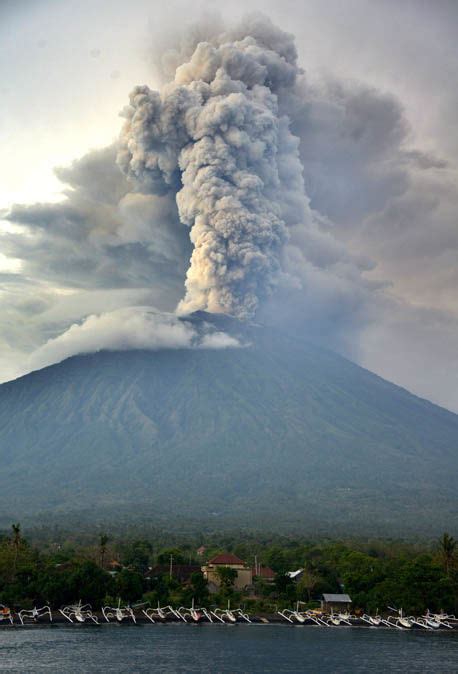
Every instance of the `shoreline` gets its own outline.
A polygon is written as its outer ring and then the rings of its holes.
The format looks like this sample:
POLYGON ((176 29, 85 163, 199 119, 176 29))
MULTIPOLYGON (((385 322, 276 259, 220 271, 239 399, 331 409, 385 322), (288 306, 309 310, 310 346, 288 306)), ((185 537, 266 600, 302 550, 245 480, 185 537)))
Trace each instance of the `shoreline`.
POLYGON ((154 623, 144 616, 136 616, 136 622, 129 620, 118 621, 114 620, 107 622, 101 613, 93 613, 98 620, 97 624, 92 621, 82 623, 78 622, 71 622, 59 614, 51 621, 26 622, 22 625, 16 616, 12 625, 9 621, 0 622, 0 629, 41 629, 66 627, 77 628, 97 628, 105 626, 120 627, 131 627, 180 625, 204 627, 209 626, 219 626, 236 627, 242 625, 249 627, 269 625, 293 628, 338 629, 369 629, 373 631, 385 630, 390 631, 441 633, 447 633, 454 634, 458 633, 458 625, 451 628, 424 629, 414 625, 410 628, 403 628, 389 627, 385 625, 373 626, 358 620, 353 621, 351 625, 330 625, 326 627, 310 623, 289 623, 278 616, 273 615, 259 616, 253 616, 250 623, 242 620, 234 623, 215 621, 186 622, 177 620, 155 620, 154 623))

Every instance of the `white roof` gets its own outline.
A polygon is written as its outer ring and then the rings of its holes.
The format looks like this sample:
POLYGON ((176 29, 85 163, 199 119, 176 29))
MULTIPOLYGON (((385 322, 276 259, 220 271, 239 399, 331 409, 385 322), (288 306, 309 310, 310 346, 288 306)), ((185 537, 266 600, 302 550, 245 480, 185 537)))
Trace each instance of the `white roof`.
POLYGON ((335 594, 323 593, 323 598, 325 602, 333 602, 352 603, 352 601, 349 595, 347 594, 335 594))
POLYGON ((303 568, 297 570, 288 572, 287 573, 286 575, 293 579, 300 575, 304 570, 303 568))

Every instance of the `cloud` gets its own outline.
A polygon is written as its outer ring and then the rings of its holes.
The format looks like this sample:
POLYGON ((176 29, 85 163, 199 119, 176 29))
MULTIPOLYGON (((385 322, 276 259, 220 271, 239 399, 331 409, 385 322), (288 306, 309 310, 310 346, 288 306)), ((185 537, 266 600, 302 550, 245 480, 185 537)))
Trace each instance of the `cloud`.
POLYGON ((23 275, 46 283, 68 288, 105 288, 122 287, 155 289, 159 303, 179 301, 187 260, 190 254, 190 245, 186 232, 179 222, 175 203, 170 197, 142 196, 129 194, 129 187, 116 165, 116 146, 92 151, 68 167, 57 171, 59 177, 67 183, 64 200, 57 203, 13 206, 4 219, 19 226, 1 236, 2 251, 7 255, 20 261, 23 275))
POLYGON ((42 345, 28 357, 27 370, 37 370, 77 354, 92 353, 104 350, 114 351, 143 349, 148 350, 198 348, 221 349, 241 346, 237 339, 206 324, 199 328, 191 323, 180 319, 174 314, 156 311, 150 307, 127 307, 98 315, 90 315, 83 322, 70 326, 64 333, 42 345))
POLYGON ((382 314, 379 320, 371 323, 359 336, 359 361, 363 366, 373 369, 373 363, 377 362, 377 372, 387 379, 413 391, 418 395, 431 400, 450 409, 458 411, 458 351, 457 347, 458 317, 448 312, 428 307, 418 307, 393 297, 379 301, 378 312, 382 314))
POLYGON ((206 334, 203 337, 200 342, 199 347, 205 349, 211 349, 234 348, 241 346, 240 342, 234 337, 226 333, 219 331, 217 331, 212 333, 206 334))

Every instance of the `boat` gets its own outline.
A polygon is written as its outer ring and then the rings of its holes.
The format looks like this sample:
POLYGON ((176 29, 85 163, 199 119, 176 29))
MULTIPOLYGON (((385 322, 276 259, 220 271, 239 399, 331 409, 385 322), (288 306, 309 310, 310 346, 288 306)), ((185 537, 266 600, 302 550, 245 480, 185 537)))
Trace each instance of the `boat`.
POLYGON ((308 622, 311 622, 316 625, 322 627, 327 627, 327 628, 331 627, 326 620, 328 616, 325 616, 321 610, 314 609, 310 609, 304 612, 308 622))
POLYGON ((74 623, 74 622, 81 623, 92 622, 96 624, 99 624, 96 616, 92 614, 92 608, 90 604, 81 605, 81 599, 78 604, 65 606, 61 609, 59 609, 60 612, 69 622, 74 623))
POLYGON ((252 622, 251 619, 247 613, 245 612, 240 608, 233 610, 233 613, 236 615, 237 619, 240 618, 244 621, 250 623, 252 622))
POLYGON ((391 607, 387 607, 392 611, 397 613, 397 617, 395 616, 389 616, 385 622, 390 626, 395 627, 399 629, 411 629, 414 623, 412 619, 403 615, 403 609, 396 609, 391 607))
POLYGON ((159 601, 156 608, 148 608, 142 610, 143 614, 153 623, 157 621, 163 622, 167 621, 168 617, 172 616, 179 621, 183 620, 182 616, 171 606, 169 605, 161 607, 159 601))
POLYGON ((0 604, 0 622, 7 621, 9 621, 11 625, 12 624, 14 623, 13 616, 12 612, 10 608, 2 604, 0 604))
POLYGON ((376 627, 382 626, 385 622, 383 618, 379 615, 372 616, 368 614, 364 614, 361 616, 361 620, 365 622, 371 626, 376 627))
POLYGON ((296 623, 300 624, 304 624, 306 621, 305 615, 300 613, 296 610, 289 609, 285 609, 282 611, 277 611, 278 615, 285 619, 292 624, 296 623))
POLYGON ((299 611, 299 604, 303 602, 297 602, 295 609, 285 609, 282 611, 278 611, 278 614, 289 622, 292 623, 303 624, 307 621, 307 617, 306 613, 299 611))
POLYGON ((215 609, 211 612, 214 617, 221 622, 224 622, 233 624, 238 622, 239 618, 251 624, 251 620, 248 615, 241 608, 235 609, 230 609, 230 599, 226 609, 215 609))
POLYGON ((447 629, 454 629, 454 626, 451 621, 455 619, 454 616, 449 616, 442 612, 438 614, 433 614, 428 610, 423 617, 427 624, 434 629, 446 628, 447 629))
POLYGON ((356 616, 349 614, 351 613, 345 612, 338 612, 337 616, 341 622, 341 624, 345 624, 349 626, 351 626, 352 625, 351 620, 356 620, 356 616))
POLYGON ((193 598, 191 607, 189 608, 182 606, 179 608, 177 612, 182 619, 186 622, 190 621, 196 623, 204 622, 207 621, 212 623, 213 619, 209 611, 205 608, 196 608, 194 600, 193 598))
POLYGON ((35 607, 30 610, 20 610, 18 614, 21 624, 23 625, 27 622, 31 621, 35 623, 39 622, 42 618, 47 617, 51 623, 53 621, 51 608, 48 606, 44 606, 40 608, 35 607))
POLYGON ((228 600, 227 609, 220 609, 218 608, 210 612, 221 622, 231 623, 233 624, 237 622, 237 617, 235 614, 235 612, 230 609, 230 600, 228 600))
POLYGON ((104 617, 107 622, 114 618, 118 623, 120 623, 126 620, 132 620, 136 625, 136 619, 133 611, 130 606, 121 606, 121 601, 119 598, 117 607, 106 606, 102 608, 102 613, 104 617))

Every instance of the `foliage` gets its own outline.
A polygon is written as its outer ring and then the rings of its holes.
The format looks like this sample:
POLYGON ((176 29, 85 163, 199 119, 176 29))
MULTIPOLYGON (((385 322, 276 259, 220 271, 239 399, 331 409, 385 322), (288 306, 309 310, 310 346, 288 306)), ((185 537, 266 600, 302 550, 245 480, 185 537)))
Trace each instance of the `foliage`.
POLYGON ((122 569, 116 576, 114 585, 116 595, 120 597, 124 602, 131 603, 138 599, 142 596, 144 589, 144 583, 143 576, 138 572, 127 569, 122 569))
POLYGON ((159 564, 169 564, 172 557, 172 564, 181 564, 185 563, 185 558, 181 550, 177 548, 168 548, 161 551, 158 556, 157 560, 159 564))
POLYGON ((139 539, 128 545, 123 546, 121 557, 123 564, 136 571, 139 573, 145 573, 150 562, 153 548, 150 542, 146 540, 139 539))
POLYGON ((427 609, 458 613, 458 573, 455 541, 449 533, 432 543, 407 543, 400 541, 312 541, 287 537, 264 537, 238 532, 231 536, 214 534, 203 539, 202 534, 176 541, 177 545, 167 547, 161 537, 121 539, 111 535, 109 539, 109 557, 102 558, 102 546, 108 551, 108 535, 95 534, 91 541, 79 542, 75 536, 54 543, 50 538, 31 544, 18 524, 0 536, 0 602, 15 607, 27 608, 48 603, 55 607, 81 600, 99 608, 107 597, 129 603, 144 601, 153 605, 190 605, 193 597, 197 605, 228 605, 249 604, 253 610, 269 612, 293 606, 298 600, 315 607, 323 592, 348 592, 353 599, 353 609, 386 612, 389 605, 411 613, 420 614, 427 609), (222 584, 218 593, 210 594, 204 575, 194 570, 181 582, 167 572, 171 554, 176 564, 188 561, 197 564, 195 552, 205 542, 207 559, 216 551, 236 552, 247 560, 256 556, 260 565, 272 567, 276 572, 275 583, 257 577, 253 588, 244 593, 234 590, 236 571, 228 567, 217 569, 222 584), (303 568, 302 577, 295 583, 285 572, 303 568), (155 563, 165 571, 153 576, 149 570, 155 563), (106 570, 114 559, 118 564, 110 574, 106 570))
POLYGON ((449 575, 454 567, 456 567, 457 561, 457 541, 451 536, 446 532, 444 533, 439 541, 439 548, 442 561, 444 569, 446 574, 449 575))

